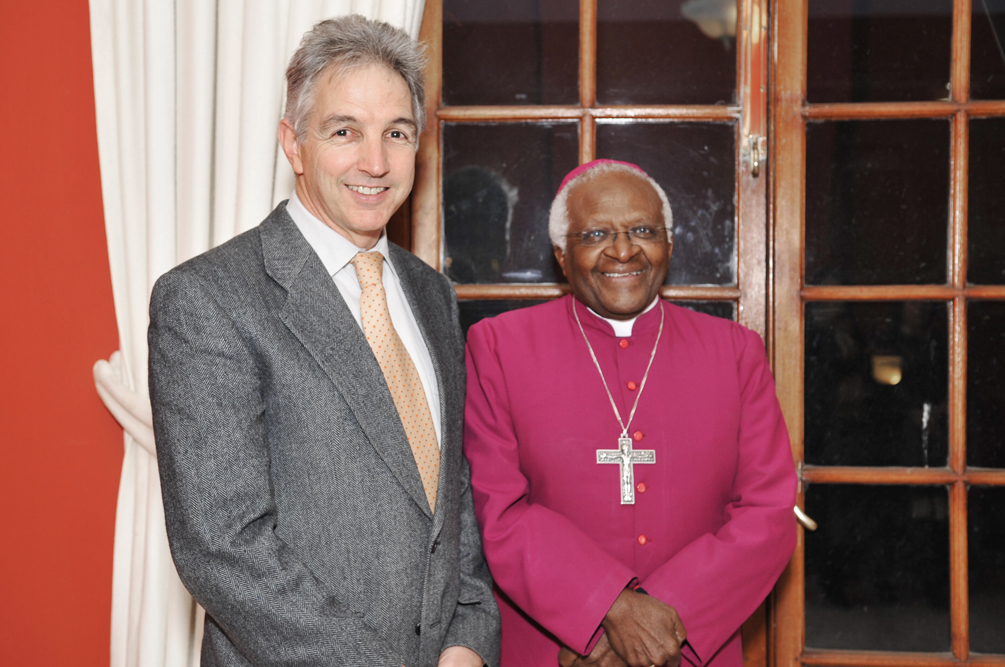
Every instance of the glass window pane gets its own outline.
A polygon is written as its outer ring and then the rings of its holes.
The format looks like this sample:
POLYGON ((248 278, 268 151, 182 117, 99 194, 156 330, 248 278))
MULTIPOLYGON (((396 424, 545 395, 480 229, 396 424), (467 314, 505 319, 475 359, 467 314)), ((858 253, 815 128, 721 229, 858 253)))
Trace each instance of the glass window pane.
POLYGON ((492 105, 577 104, 578 99, 579 0, 443 0, 443 66, 442 95, 444 105, 492 105))
POLYGON ((472 325, 487 317, 493 317, 508 311, 540 304, 546 302, 543 300, 471 300, 459 301, 459 317, 461 326, 465 336, 472 325))
POLYGON ((735 320, 735 303, 730 301, 692 301, 676 300, 670 302, 676 305, 682 307, 698 312, 729 320, 735 320))
POLYGON ((603 104, 726 104, 735 102, 736 76, 736 0, 597 0, 597 101, 603 104))
POLYGON ((1005 99, 1005 0, 973 0, 972 7, 971 47, 971 98, 976 99, 1005 99))
POLYGON ((981 301, 970 301, 968 305, 967 398, 967 458, 969 466, 1005 468, 1005 372, 1005 302, 981 301))
POLYGON ((735 148, 735 129, 732 123, 644 123, 598 123, 596 130, 596 157, 622 160, 638 164, 665 189, 673 212, 674 243, 667 283, 674 284, 735 285, 735 232, 736 222, 734 158, 735 148))
POLYGON ((805 305, 805 459, 808 464, 864 466, 946 466, 947 460, 948 339, 947 335, 948 305, 942 302, 910 302, 812 302, 805 305))
POLYGON ((982 653, 1005 653, 1005 558, 1005 487, 972 487, 968 493, 968 546, 969 566, 970 650, 982 653))
POLYGON ((1005 118, 991 118, 970 120, 969 157, 968 237, 968 282, 975 284, 1005 284, 1005 190, 1002 186, 1005 182, 1005 118))
POLYGON ((808 123, 806 134, 806 283, 811 284, 869 285, 874 284, 939 284, 947 281, 950 126, 948 120, 881 120, 808 123))
POLYGON ((446 275, 458 283, 556 282, 562 274, 553 256, 547 228, 549 208, 562 178, 578 164, 578 126, 573 123, 522 123, 476 124, 446 123, 443 128, 443 208, 446 275))
POLYGON ((807 98, 814 103, 931 100, 948 99, 950 75, 953 0, 885 0, 881 2, 854 0, 810 0, 808 7, 807 98))
POLYGON ((820 524, 817 531, 805 534, 806 646, 810 648, 909 651, 950 651, 948 491, 945 487, 838 485, 811 484, 806 489, 806 512, 820 524))

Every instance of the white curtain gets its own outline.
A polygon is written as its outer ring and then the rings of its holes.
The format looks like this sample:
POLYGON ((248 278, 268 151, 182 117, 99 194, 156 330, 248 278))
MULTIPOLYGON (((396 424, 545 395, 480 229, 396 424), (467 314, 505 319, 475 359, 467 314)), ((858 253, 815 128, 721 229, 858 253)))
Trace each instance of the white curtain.
POLYGON ((157 277, 177 264, 258 224, 293 189, 293 175, 275 137, 283 103, 285 66, 304 32, 318 20, 355 12, 392 23, 418 36, 425 0, 89 0, 99 150, 106 228, 120 347, 108 361, 98 361, 93 369, 98 393, 125 430, 125 449, 116 516, 113 574, 111 661, 112 667, 186 667, 198 665, 203 613, 180 583, 168 551, 147 390, 147 309, 150 290, 157 277))

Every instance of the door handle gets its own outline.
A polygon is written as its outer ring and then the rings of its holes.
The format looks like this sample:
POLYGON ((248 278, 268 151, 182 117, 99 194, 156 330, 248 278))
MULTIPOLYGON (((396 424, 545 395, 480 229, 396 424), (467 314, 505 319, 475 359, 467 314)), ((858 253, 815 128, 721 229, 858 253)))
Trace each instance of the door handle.
POLYGON ((793 509, 799 523, 806 529, 810 531, 814 531, 818 529, 818 524, 806 514, 802 510, 797 504, 793 509))

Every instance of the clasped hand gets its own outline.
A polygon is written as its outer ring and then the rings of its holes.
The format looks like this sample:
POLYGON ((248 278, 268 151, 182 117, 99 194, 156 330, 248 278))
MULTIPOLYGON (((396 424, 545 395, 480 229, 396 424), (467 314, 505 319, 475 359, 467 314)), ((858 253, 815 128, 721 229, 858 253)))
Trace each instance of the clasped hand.
POLYGON ((605 633, 598 642, 589 656, 581 656, 564 646, 559 653, 559 662, 562 667, 649 667, 653 665, 671 667, 678 667, 681 661, 681 646, 686 638, 686 631, 675 609, 653 597, 626 589, 617 598, 602 623, 605 633))

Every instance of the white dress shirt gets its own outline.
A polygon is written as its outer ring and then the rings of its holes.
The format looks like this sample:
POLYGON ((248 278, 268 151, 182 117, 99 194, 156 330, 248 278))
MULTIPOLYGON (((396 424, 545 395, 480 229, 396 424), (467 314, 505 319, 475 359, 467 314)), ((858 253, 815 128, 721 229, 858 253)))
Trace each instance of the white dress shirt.
POLYGON ((438 445, 441 439, 441 416, 437 382, 431 358, 414 316, 407 302, 389 255, 386 233, 382 233, 375 247, 369 250, 358 248, 353 243, 324 223, 306 209, 294 191, 286 206, 286 210, 324 265, 357 323, 362 328, 360 305, 361 287, 351 261, 359 253, 374 251, 380 252, 384 258, 382 273, 382 280, 386 294, 388 308, 393 325, 416 367, 425 392, 430 409, 438 445))

